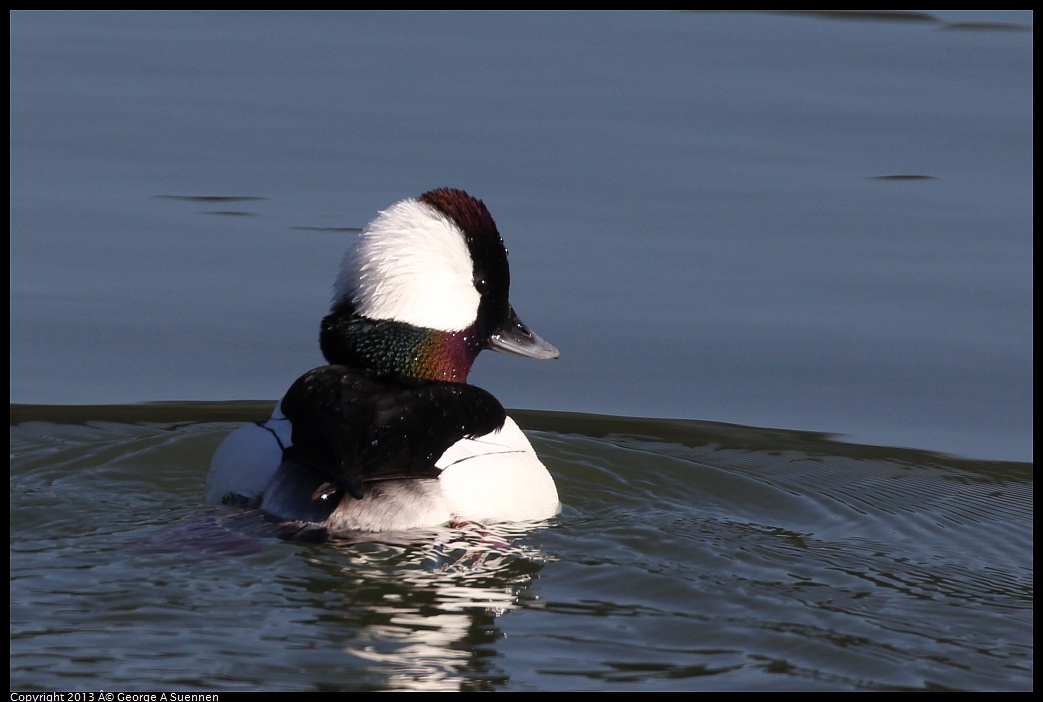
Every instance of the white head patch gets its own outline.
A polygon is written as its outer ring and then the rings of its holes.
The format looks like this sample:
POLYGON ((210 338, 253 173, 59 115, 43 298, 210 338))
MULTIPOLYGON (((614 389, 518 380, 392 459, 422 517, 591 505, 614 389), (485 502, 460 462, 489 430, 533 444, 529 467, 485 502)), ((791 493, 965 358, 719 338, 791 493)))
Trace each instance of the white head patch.
POLYGON ((348 300, 353 301, 357 312, 372 319, 392 320, 445 331, 460 331, 475 321, 481 296, 473 285, 473 263, 462 233, 454 223, 439 211, 415 199, 406 199, 381 212, 358 237, 343 259, 342 267, 334 287, 334 306, 348 300))

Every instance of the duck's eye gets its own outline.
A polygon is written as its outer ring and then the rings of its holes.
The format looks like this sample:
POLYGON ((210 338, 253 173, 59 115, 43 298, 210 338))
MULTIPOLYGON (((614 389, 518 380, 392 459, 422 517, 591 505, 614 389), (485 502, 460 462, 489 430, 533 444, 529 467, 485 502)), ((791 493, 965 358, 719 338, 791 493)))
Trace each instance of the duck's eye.
POLYGON ((479 293, 483 295, 488 292, 489 286, 487 279, 484 277, 476 277, 474 281, 474 285, 476 289, 479 293))

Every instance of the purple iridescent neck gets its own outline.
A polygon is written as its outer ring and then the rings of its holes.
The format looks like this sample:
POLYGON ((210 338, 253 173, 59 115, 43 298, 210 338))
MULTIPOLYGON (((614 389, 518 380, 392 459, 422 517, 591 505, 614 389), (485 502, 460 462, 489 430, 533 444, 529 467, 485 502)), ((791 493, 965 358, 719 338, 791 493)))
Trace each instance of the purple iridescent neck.
POLYGON ((381 320, 372 320, 357 314, 348 306, 339 306, 323 320, 320 335, 320 345, 328 363, 363 368, 381 374, 390 374, 465 383, 471 367, 478 354, 485 346, 484 341, 473 327, 460 331, 450 332, 423 328, 400 322, 381 320))

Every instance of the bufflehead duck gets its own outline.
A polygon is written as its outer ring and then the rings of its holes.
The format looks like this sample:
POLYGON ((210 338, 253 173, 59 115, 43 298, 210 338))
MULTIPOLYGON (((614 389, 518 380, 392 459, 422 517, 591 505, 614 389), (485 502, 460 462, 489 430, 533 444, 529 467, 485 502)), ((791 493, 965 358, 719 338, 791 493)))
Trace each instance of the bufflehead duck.
POLYGON ((522 432, 490 393, 465 382, 478 352, 487 348, 537 359, 557 358, 560 352, 521 322, 509 301, 509 268, 504 243, 485 204, 459 189, 437 189, 390 206, 363 230, 344 257, 329 314, 321 322, 320 347, 329 364, 309 371, 292 384, 268 421, 246 425, 229 435, 215 453, 206 485, 209 502, 255 507, 280 519, 317 525, 329 531, 392 531, 440 525, 455 521, 526 521, 550 518, 560 510, 555 483, 522 432))

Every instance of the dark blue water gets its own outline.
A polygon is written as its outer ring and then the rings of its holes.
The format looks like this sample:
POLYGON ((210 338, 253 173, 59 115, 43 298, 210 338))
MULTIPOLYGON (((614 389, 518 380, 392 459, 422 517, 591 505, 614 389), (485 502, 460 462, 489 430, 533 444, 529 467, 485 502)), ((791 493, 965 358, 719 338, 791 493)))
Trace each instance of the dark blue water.
POLYGON ((556 365, 482 359, 473 378, 515 406, 635 416, 679 417, 844 433, 855 440, 1025 461, 1032 455, 1032 14, 946 14, 940 19, 1018 23, 969 27, 938 21, 871 21, 801 16, 716 13, 52 14, 15 13, 11 33, 11 398, 18 402, 81 403, 195 399, 275 399, 301 370, 319 362, 315 336, 348 235, 391 203, 441 185, 461 186, 487 201, 512 252, 514 304, 523 318, 564 351, 556 365), (260 198, 223 201, 164 199, 170 195, 260 198))
POLYGON ((1033 14, 977 11, 898 15, 727 13, 11 13, 11 676, 13 689, 1032 689, 1033 14), (212 448, 239 422, 263 415, 301 372, 320 363, 316 331, 351 232, 391 203, 441 185, 465 188, 488 203, 511 252, 513 302, 522 318, 564 354, 551 364, 485 353, 470 376, 517 413, 558 481, 566 511, 540 531, 441 532, 403 543, 294 544, 273 539, 260 518, 205 506, 202 489, 212 448))

